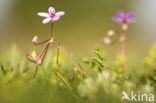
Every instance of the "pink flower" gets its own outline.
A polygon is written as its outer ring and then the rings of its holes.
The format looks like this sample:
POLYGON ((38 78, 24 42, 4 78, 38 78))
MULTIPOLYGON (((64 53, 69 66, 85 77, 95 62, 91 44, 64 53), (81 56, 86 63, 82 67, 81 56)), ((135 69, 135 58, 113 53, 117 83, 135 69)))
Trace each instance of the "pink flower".
POLYGON ((57 21, 61 18, 59 17, 62 16, 66 13, 64 11, 60 11, 55 13, 55 8, 51 7, 49 7, 48 12, 50 13, 46 13, 40 12, 37 14, 42 17, 47 17, 41 22, 45 24, 51 21, 54 22, 52 21, 57 21))
POLYGON ((118 11, 117 14, 117 16, 112 17, 112 20, 115 22, 122 24, 127 24, 136 22, 136 18, 135 20, 134 16, 132 12, 130 12, 126 14, 122 11, 118 11))

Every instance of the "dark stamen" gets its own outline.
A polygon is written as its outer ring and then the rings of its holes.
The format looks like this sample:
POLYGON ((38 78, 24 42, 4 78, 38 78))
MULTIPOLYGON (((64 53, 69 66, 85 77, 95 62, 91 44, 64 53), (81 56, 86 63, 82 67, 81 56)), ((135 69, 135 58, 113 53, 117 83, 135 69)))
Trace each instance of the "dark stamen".
POLYGON ((53 18, 54 18, 55 14, 54 13, 50 13, 50 17, 53 18))

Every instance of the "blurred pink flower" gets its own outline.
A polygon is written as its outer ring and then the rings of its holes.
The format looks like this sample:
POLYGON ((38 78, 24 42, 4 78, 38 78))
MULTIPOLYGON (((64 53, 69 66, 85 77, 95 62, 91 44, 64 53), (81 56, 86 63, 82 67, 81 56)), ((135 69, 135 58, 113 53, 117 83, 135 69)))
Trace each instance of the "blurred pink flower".
POLYGON ((117 14, 117 16, 112 17, 112 20, 115 22, 122 24, 127 24, 136 22, 136 18, 135 20, 134 16, 132 12, 130 12, 126 14, 122 11, 118 11, 117 14))
POLYGON ((46 13, 40 12, 37 14, 42 17, 47 17, 41 22, 45 24, 51 21, 54 22, 52 21, 57 21, 61 18, 59 17, 62 16, 66 13, 64 11, 60 11, 55 13, 55 8, 51 7, 49 7, 48 12, 50 13, 46 13))

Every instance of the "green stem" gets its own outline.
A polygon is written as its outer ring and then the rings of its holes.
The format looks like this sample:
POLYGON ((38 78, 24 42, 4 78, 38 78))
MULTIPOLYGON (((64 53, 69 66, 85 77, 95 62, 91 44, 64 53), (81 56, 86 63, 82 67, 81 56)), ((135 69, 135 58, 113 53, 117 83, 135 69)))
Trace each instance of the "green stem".
POLYGON ((62 81, 68 88, 68 89, 72 90, 71 89, 70 85, 67 81, 59 72, 55 71, 57 76, 58 76, 62 81))
POLYGON ((4 75, 8 74, 7 73, 3 66, 1 64, 1 69, 4 75))
POLYGON ((38 70, 38 66, 37 64, 35 71, 35 72, 33 76, 33 78, 35 78, 37 74, 38 70))
POLYGON ((56 61, 56 63, 59 67, 59 48, 58 48, 56 61))

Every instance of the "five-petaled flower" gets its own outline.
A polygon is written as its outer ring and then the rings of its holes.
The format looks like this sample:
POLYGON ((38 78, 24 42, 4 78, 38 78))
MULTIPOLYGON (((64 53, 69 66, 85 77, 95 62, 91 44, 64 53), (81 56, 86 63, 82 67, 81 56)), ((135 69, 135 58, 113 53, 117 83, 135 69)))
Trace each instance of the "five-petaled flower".
POLYGON ((39 16, 46 17, 46 18, 41 22, 45 24, 51 21, 54 22, 52 21, 56 21, 60 19, 60 16, 62 16, 66 13, 64 11, 60 11, 55 13, 55 8, 51 7, 49 7, 48 12, 50 13, 46 13, 40 12, 38 14, 39 16))
POLYGON ((132 12, 130 12, 126 14, 122 11, 118 11, 117 14, 117 16, 112 17, 112 19, 113 21, 121 24, 126 24, 133 23, 137 20, 134 18, 134 16, 132 12))

